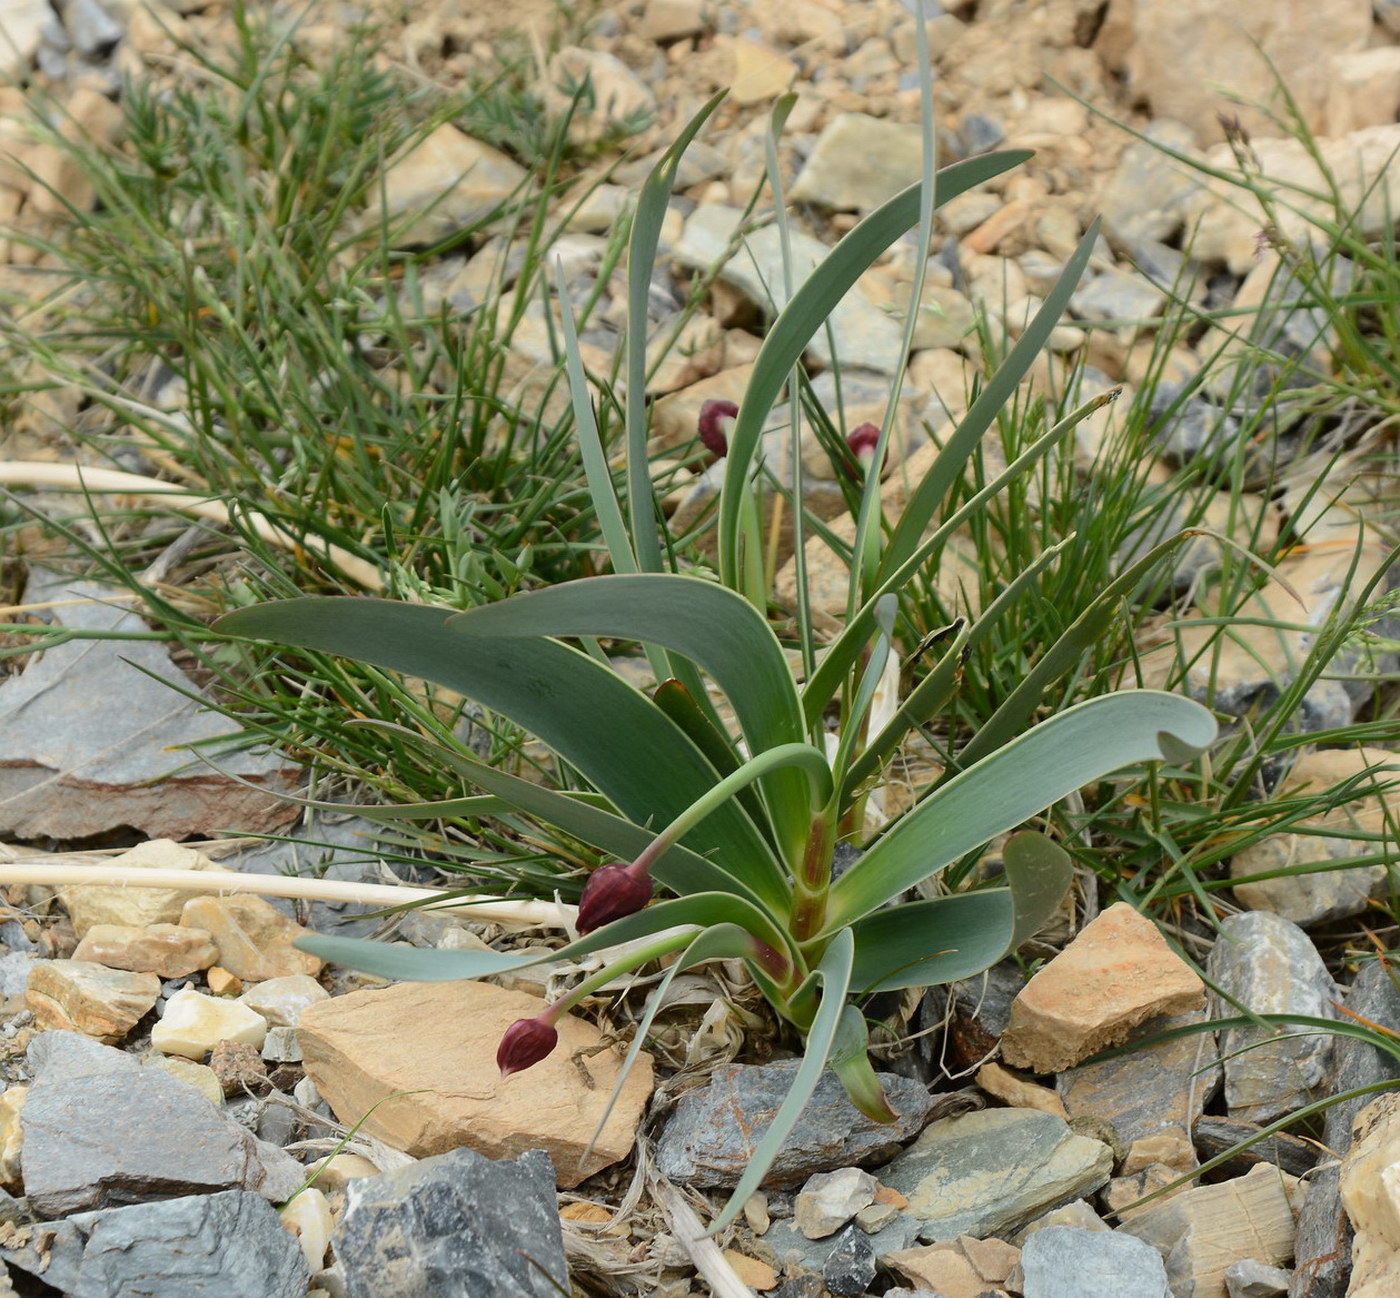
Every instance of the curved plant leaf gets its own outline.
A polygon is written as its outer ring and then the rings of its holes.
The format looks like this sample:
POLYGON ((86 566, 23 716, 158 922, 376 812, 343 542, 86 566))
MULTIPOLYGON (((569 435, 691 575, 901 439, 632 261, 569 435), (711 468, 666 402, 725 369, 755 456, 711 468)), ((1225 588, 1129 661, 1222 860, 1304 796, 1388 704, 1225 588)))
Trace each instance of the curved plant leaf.
POLYGON ((1184 697, 1153 691, 1127 691, 1084 702, 1048 719, 943 785, 887 831, 831 889, 827 931, 861 918, 943 868, 1084 785, 1128 764, 1163 757, 1160 736, 1164 731, 1195 750, 1202 750, 1216 737, 1216 722, 1205 708, 1184 697))
MULTIPOLYGON (((491 793, 512 810, 561 829, 583 842, 626 861, 634 860, 655 839, 655 832, 613 814, 607 807, 598 805, 600 795, 556 791, 496 769, 462 751, 455 751, 411 730, 376 721, 364 721, 358 724, 396 732, 402 739, 491 793)), ((654 865, 651 873, 680 895, 737 888, 757 905, 764 904, 739 874, 727 870, 679 844, 672 846, 654 865)), ((392 819, 397 808, 381 809, 380 819, 392 819)), ((425 809, 435 804, 420 804, 425 809)))
MULTIPOLYGON (((546 638, 481 638, 469 646, 446 625, 454 610, 375 599, 327 598, 275 601, 239 610, 218 621, 219 630, 342 655, 439 683, 509 718, 540 738, 636 823, 660 826, 670 822, 717 782, 716 772, 679 728, 647 699, 610 670, 568 646, 546 638)), ((777 913, 785 909, 785 881, 768 845, 738 805, 730 801, 694 829, 686 841, 695 851, 745 863, 747 884, 777 913)))
POLYGON ((821 985, 821 997, 806 1037, 806 1049, 788 1093, 751 1156, 747 1167, 725 1207, 707 1233, 712 1235, 721 1231, 737 1218, 749 1196, 758 1189, 815 1090, 833 1049, 849 989, 854 946, 850 930, 835 935, 812 978, 821 985))
POLYGON ((1011 837, 1002 853, 1009 887, 982 889, 881 909, 852 925, 856 948, 851 987, 859 994, 944 984, 978 974, 1004 958, 1041 929, 1058 908, 1072 879, 1072 864, 1066 852, 1040 833, 1027 832, 1011 837))
POLYGON ((311 935, 296 939, 297 947, 329 961, 390 978, 423 981, 447 981, 485 977, 552 961, 578 957, 675 928, 704 928, 732 923, 783 952, 791 948, 786 935, 760 909, 730 893, 701 893, 656 904, 616 921, 557 950, 525 955, 484 950, 453 950, 409 948, 370 940, 311 935))
MULTIPOLYGON (((581 579, 475 608, 452 617, 447 626, 453 633, 475 637, 526 636, 596 636, 635 640, 662 646, 686 657, 711 676, 727 696, 752 753, 805 739, 805 731, 797 689, 781 648, 766 620, 740 595, 708 580, 673 574, 627 574, 581 579)), ((789 853, 801 851, 810 815, 804 778, 800 772, 783 768, 761 778, 781 840, 789 853)))
POLYGON ((841 1081, 851 1101, 862 1114, 876 1122, 893 1122, 898 1118, 875 1072, 869 1054, 869 1033, 864 1015, 855 1005, 847 1003, 843 1009, 828 1062, 831 1069, 841 1081))

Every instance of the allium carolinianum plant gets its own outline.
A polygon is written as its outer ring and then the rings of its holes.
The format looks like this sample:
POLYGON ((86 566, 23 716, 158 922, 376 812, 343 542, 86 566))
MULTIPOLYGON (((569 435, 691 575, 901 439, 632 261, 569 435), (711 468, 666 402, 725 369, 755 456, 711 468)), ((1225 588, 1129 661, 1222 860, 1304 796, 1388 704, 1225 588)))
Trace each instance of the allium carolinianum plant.
MULTIPOLYGON (((825 1068, 832 1067, 861 1111, 879 1121, 892 1115, 867 1053, 867 1023, 851 997, 962 979, 986 969, 1031 936, 1059 904, 1071 879, 1068 855, 1040 832, 1019 831, 1004 846, 1004 881, 938 896, 939 873, 1081 787, 1133 762, 1187 760, 1216 736, 1212 715, 1186 698, 1146 690, 1109 694, 1031 725, 1048 686, 1078 662, 1087 643, 1158 557, 1156 551, 1121 576, 1059 642, 1045 646, 1028 678, 957 752, 942 780, 866 844, 854 866, 832 878, 837 841, 860 840, 865 799, 907 733, 946 708, 966 654, 1056 555, 1047 552, 973 623, 951 627, 929 672, 883 717, 871 706, 891 656, 895 613, 902 590, 985 500, 1048 453, 1089 407, 1050 429, 998 477, 955 509, 945 504, 975 446, 1048 339, 1098 235, 1091 229, 1055 287, 884 536, 878 511, 880 473, 896 402, 881 429, 860 428, 849 449, 865 472, 845 628, 818 657, 804 610, 797 610, 807 668, 800 688, 766 616, 758 487, 760 434, 779 395, 826 316, 883 250, 916 224, 926 249, 934 206, 1009 169, 1028 155, 1002 152, 957 163, 878 207, 797 287, 770 329, 739 407, 710 409, 702 434, 726 467, 717 518, 719 581, 665 571, 646 450, 645 296, 676 163, 713 102, 660 163, 641 193, 632 231, 625 409, 626 470, 622 500, 598 432, 565 295, 561 320, 583 462, 614 571, 464 611, 360 598, 288 600, 240 610, 221 620, 222 630, 352 657, 433 681, 509 718, 547 744, 590 790, 557 791, 490 767, 463 749, 438 748, 438 758, 509 811, 547 823, 606 854, 582 892, 577 939, 549 958, 575 957, 627 944, 626 951, 537 1017, 514 1024, 499 1045, 503 1072, 531 1067, 553 1049, 558 1017, 619 973, 665 955, 676 955, 650 1004, 657 1006, 675 972, 708 959, 741 959, 775 1011, 806 1043, 791 1089, 715 1228, 727 1224, 762 1178, 825 1068), (643 643, 662 684, 648 695, 625 681, 596 650, 597 637, 643 643), (710 704, 705 677, 723 693, 738 728, 733 735, 710 704)), ((521 968, 535 958, 491 951, 426 951, 317 936, 302 944, 328 959, 412 980, 474 978, 521 968)), ((374 811, 380 818, 452 817, 455 802, 374 811)), ((794 463, 791 517, 801 526, 800 473, 794 463)), ((631 1058, 646 1038, 652 1007, 636 1029, 631 1058)))

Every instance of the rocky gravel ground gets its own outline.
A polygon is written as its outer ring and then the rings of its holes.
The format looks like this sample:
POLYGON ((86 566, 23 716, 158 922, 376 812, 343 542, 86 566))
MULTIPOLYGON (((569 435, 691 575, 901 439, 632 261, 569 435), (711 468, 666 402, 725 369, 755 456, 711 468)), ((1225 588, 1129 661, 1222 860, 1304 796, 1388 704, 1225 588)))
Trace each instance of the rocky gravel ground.
MULTIPOLYGON (((0 684, 0 835, 4 860, 208 871, 209 889, 12 886, 1 916, 0 1293, 327 1295, 713 1294, 1208 1298, 1400 1293, 1398 1062, 1362 1039, 1323 1032, 1258 1041, 1260 1027, 1157 1037, 1243 1009, 1400 1028, 1400 996, 1385 964, 1338 957, 1389 886, 1385 864, 1245 883, 1220 899, 1220 931, 1186 923, 1170 933, 1195 967, 1130 907, 1086 898, 1028 971, 1015 961, 898 1007, 907 1035, 886 1061, 895 1125, 863 1119, 829 1076, 737 1229, 703 1241, 699 1224, 737 1179, 794 1066, 755 1049, 754 993, 724 965, 678 978, 656 1036, 594 1143, 644 986, 623 988, 560 1025, 565 1049, 502 1083, 493 1060, 501 1031, 581 972, 561 963, 493 983, 393 984, 328 968, 290 944, 300 932, 386 932, 361 906, 235 893, 229 875, 392 881, 364 821, 301 818, 282 799, 302 773, 283 756, 251 747, 217 773, 170 757, 225 725, 159 682, 193 686, 162 645, 79 639, 47 650, 0 684), (1193 1183, 1199 1165, 1318 1099, 1368 1087, 1299 1133, 1270 1136, 1193 1183), (118 831, 139 842, 123 851, 78 849, 118 831), (278 842, 218 837, 229 826, 278 842)), ((1140 389, 1154 372, 1153 325, 1171 294, 1228 310, 1278 293, 1278 247, 1314 237, 1299 200, 1268 230, 1225 180, 1189 170, 1079 102, 1214 170, 1318 188, 1316 158, 1217 86, 1263 100, 1274 84, 1251 33, 1290 88, 1364 235, 1380 235, 1400 201, 1400 6, 1366 0, 1043 0, 926 1, 944 154, 1033 147, 1030 165, 950 204, 942 215, 902 399, 898 453, 913 462, 966 406, 979 311, 1015 335, 1094 216, 1105 221, 1098 253, 1034 381, 1044 386, 1082 360, 1088 387, 1140 389)), ((573 284, 596 286, 607 236, 656 154, 716 88, 731 96, 678 174, 654 297, 683 339, 653 377, 655 449, 678 457, 667 507, 680 530, 712 501, 719 477, 685 461, 701 401, 742 395, 780 271, 772 226, 735 240, 763 176, 768 107, 791 86, 800 93, 780 146, 803 259, 814 260, 863 214, 920 175, 914 15, 896 0, 644 0, 608 6, 539 67, 548 98, 588 75, 595 95, 572 127, 584 142, 627 128, 628 157, 607 156, 559 246, 573 284), (681 315, 693 277, 718 269, 698 315, 681 315)), ((122 78, 178 79, 183 41, 207 49, 236 38, 223 0, 8 0, 1 10, 0 167, 0 282, 22 293, 45 268, 31 243, 4 240, 5 228, 48 234, 95 197, 59 152, 26 131, 21 82, 55 93, 76 129, 119 146, 122 78)), ((1238 713, 1281 682, 1324 618, 1380 572, 1389 548, 1375 533, 1393 470, 1331 447, 1299 457, 1221 524, 1244 539, 1288 527, 1307 540, 1278 565, 1303 605, 1289 633, 1255 629, 1214 666, 1215 706, 1238 713)), ((492 44, 508 26, 554 31, 548 5, 322 5, 292 37, 315 60, 366 14, 388 27, 387 64, 449 87, 494 58, 492 44)), ((494 209, 528 179, 518 162, 447 123, 384 170, 383 199, 394 216, 432 208, 400 238, 428 243, 494 209)), ((1364 772, 1400 765, 1382 738, 1374 748, 1301 750, 1289 787, 1353 789, 1321 823, 1267 838, 1230 862, 1236 877, 1353 854, 1348 831, 1394 824, 1391 794, 1354 792, 1364 772)), ((912 279, 909 247, 899 244, 837 311, 832 325, 848 422, 879 418, 912 279)), ((1174 406, 1158 434, 1164 464, 1221 452, 1265 398, 1215 385, 1174 406)), ((114 590, 30 566, 24 600, 80 631, 140 627, 114 590)), ((442 258, 421 283, 427 309, 470 310, 511 245, 504 234, 442 258)), ((386 935, 421 946, 554 942, 554 934, 442 911, 395 918, 386 935)), ((12 459, 60 459, 64 396, 45 393, 0 432, 12 459)), ((1299 703, 1300 733, 1345 723, 1375 694, 1376 681, 1323 679, 1299 703)), ((1309 311, 1280 302, 1270 319, 1277 350, 1327 370, 1333 341, 1309 311)), ((532 303, 511 351, 511 383, 528 394, 554 366, 545 307, 532 303)), ((1213 326, 1164 358, 1172 382, 1184 382, 1231 342, 1213 326)), ((813 592, 829 621, 844 607, 840 561, 812 538, 813 592)), ((843 528, 841 492, 814 469, 805 499, 843 528)), ((606 309, 584 343, 605 363, 621 338, 606 309)))

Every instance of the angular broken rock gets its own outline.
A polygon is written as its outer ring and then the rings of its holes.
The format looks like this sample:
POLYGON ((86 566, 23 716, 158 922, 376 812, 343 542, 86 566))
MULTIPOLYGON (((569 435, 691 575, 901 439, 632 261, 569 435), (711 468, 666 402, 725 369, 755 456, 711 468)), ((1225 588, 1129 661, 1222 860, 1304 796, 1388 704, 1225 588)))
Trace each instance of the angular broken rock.
POLYGON ((292 943, 308 931, 260 897, 248 895, 195 897, 186 902, 180 919, 183 925, 207 931, 219 952, 219 964, 242 980, 253 982, 295 975, 315 976, 325 964, 320 958, 295 948, 292 943))
POLYGON ((1260 1165, 1243 1178, 1189 1189, 1134 1212, 1119 1229, 1152 1244, 1165 1258, 1173 1294, 1190 1294, 1194 1298, 1226 1298, 1225 1271, 1233 1263, 1247 1257, 1277 1265, 1292 1256, 1295 1231, 1295 1179, 1267 1165, 1260 1165))
MULTIPOLYGON (((507 155, 467 135, 450 123, 442 124, 390 163, 383 177, 383 205, 373 204, 354 225, 355 233, 372 232, 386 226, 394 247, 437 242, 486 219, 523 186, 528 173, 507 155)), ((377 196, 382 192, 377 185, 372 192, 377 196)))
POLYGON ((922 132, 917 124, 902 124, 859 113, 841 113, 833 117, 823 129, 792 186, 791 198, 799 202, 810 202, 829 209, 867 211, 881 204, 920 179, 922 172, 922 132))
MULTIPOLYGON (((1224 919, 1207 964, 1207 977, 1227 996, 1254 1013, 1285 1013, 1327 1018, 1338 1017, 1333 1003, 1337 995, 1335 984, 1311 940, 1299 927, 1270 912, 1254 910, 1224 919)), ((1325 1077, 1332 1053, 1332 1039, 1328 1035, 1285 1028, 1275 1039, 1266 1040, 1270 1032, 1259 1028, 1234 1028, 1219 1034, 1224 1063, 1226 1104, 1231 1117, 1264 1124, 1308 1103, 1325 1077)), ((1213 1017, 1231 1016, 1237 1012, 1229 1001, 1212 996, 1213 1017)))
MULTIPOLYGON (((707 1086, 685 1093, 661 1134, 656 1152, 658 1170, 675 1182, 709 1188, 734 1186, 747 1168, 755 1150, 790 1089, 799 1061, 793 1060, 758 1067, 735 1064, 716 1070, 707 1086)), ((828 1071, 822 1077, 763 1181, 764 1188, 779 1189, 800 1185, 811 1174, 847 1166, 879 1163, 922 1129, 934 1103, 926 1088, 909 1079, 889 1074, 877 1074, 897 1115, 894 1123, 879 1124, 863 1116, 851 1103, 836 1075, 828 1071)))
POLYGON ((236 1189, 249 1189, 276 1203, 285 1200, 303 1181, 303 1168, 282 1150, 258 1141, 245 1129, 218 1111, 196 1090, 160 1069, 142 1067, 137 1058, 73 1033, 48 1031, 32 1039, 28 1060, 37 1073, 21 1111, 23 1138, 22 1171, 26 1196, 37 1214, 50 1217, 152 1199, 236 1189))
POLYGON ((957 1239, 889 1254, 885 1259, 887 1264, 916 1284, 952 1298, 978 1298, 985 1292, 999 1293, 1019 1261, 1020 1250, 998 1239, 978 1240, 968 1235, 957 1239))
POLYGON ((1059 954, 1033 977, 1013 1002, 1010 1026, 1001 1041, 1005 1061, 1041 1073, 1061 1072, 1104 1048, 1122 1042, 1133 1028, 1152 1017, 1203 1007, 1205 990, 1199 977, 1169 948, 1154 924, 1125 903, 1117 903, 1100 914, 1059 954))
POLYGON ((346 1207, 332 1239, 345 1298, 482 1298, 492 1295, 549 1298, 568 1291, 569 1280, 555 1193, 555 1173, 546 1154, 530 1149, 515 1160, 493 1161, 469 1150, 459 1149, 389 1173, 348 1181, 346 1207))
POLYGON ((20 1227, 8 1233, 0 1247, 5 1262, 38 1277, 73 1298, 112 1298, 137 1294, 218 1295, 222 1298, 302 1298, 311 1276, 300 1246, 265 1198, 237 1189, 76 1214, 49 1226, 20 1227))
MULTIPOLYGON (((879 309, 857 288, 849 292, 834 309, 829 320, 836 350, 843 364, 892 373, 903 364, 900 324, 879 309)), ((719 280, 733 287, 762 310, 771 311, 785 303, 782 238, 776 227, 766 226, 744 237, 740 251, 722 264, 719 280)), ((744 217, 740 208, 706 202, 691 212, 673 256, 684 266, 709 271, 730 252, 730 244, 744 217)), ((791 241, 794 284, 800 284, 817 264, 825 259, 828 249, 815 237, 793 230, 791 241)), ((817 331, 810 349, 826 368, 832 364, 832 346, 825 331, 817 331)))
POLYGON ((832 1235, 864 1208, 873 1203, 878 1184, 873 1176, 857 1168, 844 1168, 828 1173, 818 1173, 809 1178, 794 1200, 794 1222, 808 1239, 821 1239, 832 1235))
POLYGON ((907 1213, 921 1219, 920 1239, 937 1242, 966 1234, 980 1237, 1014 1231, 1049 1209, 1091 1193, 1107 1181, 1113 1162, 1109 1146, 1073 1132, 1064 1120, 1034 1110, 992 1109, 933 1122, 912 1145, 879 1172, 881 1183, 909 1197, 907 1213))
POLYGON ((126 925, 100 924, 90 926, 73 953, 73 961, 90 961, 112 969, 155 974, 161 979, 177 979, 208 968, 217 961, 218 953, 206 931, 174 924, 157 923, 144 928, 126 925))
MULTIPOLYGON (((1194 1122, 1218 1087, 1221 1077, 1214 1034, 1205 1032, 1138 1048, 1110 1059, 1083 1064, 1060 1073, 1056 1085, 1069 1119, 1093 1118, 1109 1124, 1128 1158, 1154 1141, 1152 1156, 1145 1161, 1161 1161, 1186 1171, 1197 1165, 1192 1146, 1194 1122)), ((1201 1012, 1148 1020, 1135 1035, 1146 1036, 1205 1021, 1201 1012)))
MULTIPOLYGON (((1330 1158, 1310 1177, 1299 1221, 1295 1254, 1298 1291, 1307 1298, 1341 1298, 1351 1275, 1351 1230, 1341 1206, 1338 1167, 1330 1158)), ((1335 1042, 1335 1068, 1328 1081, 1333 1095, 1400 1077, 1400 1063, 1367 1040, 1343 1036, 1335 1042)), ((1400 1031, 1400 997, 1386 965, 1378 961, 1364 965, 1343 1002, 1348 1011, 1391 1032, 1400 1031)), ((1332 1157, 1345 1156, 1351 1145, 1353 1120, 1368 1101, 1363 1096, 1330 1105, 1323 1120, 1322 1142, 1332 1157)))
POLYGON ((112 1046, 120 1042, 155 1005, 160 993, 160 980, 153 974, 111 969, 99 964, 76 960, 37 961, 30 975, 26 996, 39 1029, 55 1028, 82 1033, 112 1046))
MULTIPOLYGON (((0 838, 84 839, 124 827, 171 838, 207 833, 211 826, 235 826, 244 832, 270 832, 297 815, 296 808, 275 794, 292 792, 298 782, 297 769, 264 747, 245 747, 218 757, 224 774, 194 756, 193 748, 230 733, 231 723, 190 696, 193 686, 162 645, 152 641, 74 640, 45 650, 32 659, 22 674, 0 684, 0 727, 5 735, 5 761, 0 767, 0 838)), ((126 595, 102 585, 51 576, 29 582, 27 600, 78 600, 53 610, 61 624, 82 630, 147 632, 145 622, 108 599, 126 595)))
POLYGON ((1021 1254, 1024 1298, 1084 1298, 1088 1295, 1131 1295, 1135 1298, 1173 1298, 1162 1256, 1150 1245, 1130 1235, 1110 1231, 1086 1230, 1054 1225, 1037 1232, 1026 1241, 1021 1254))
POLYGON ((349 1125, 363 1121, 366 1132, 418 1158, 465 1146, 492 1157, 506 1157, 539 1147, 553 1158, 561 1187, 567 1188, 632 1152, 637 1125, 652 1088, 652 1058, 641 1052, 585 1168, 579 1164, 617 1081, 622 1052, 602 1048, 603 1036, 594 1026, 569 1014, 558 1022, 559 1044, 545 1060, 502 1080, 495 1058, 501 1036, 514 1020, 536 1016, 544 1006, 537 997, 473 981, 401 983, 382 989, 358 991, 304 1008, 297 1027, 305 1071, 337 1116, 349 1125))
POLYGON ((1394 1292, 1393 1283, 1400 1278, 1400 1096, 1392 1094, 1379 1097, 1359 1112, 1354 1123, 1355 1142, 1345 1156, 1340 1174, 1340 1197, 1356 1235, 1352 1242, 1353 1278, 1348 1292, 1381 1295, 1394 1292))

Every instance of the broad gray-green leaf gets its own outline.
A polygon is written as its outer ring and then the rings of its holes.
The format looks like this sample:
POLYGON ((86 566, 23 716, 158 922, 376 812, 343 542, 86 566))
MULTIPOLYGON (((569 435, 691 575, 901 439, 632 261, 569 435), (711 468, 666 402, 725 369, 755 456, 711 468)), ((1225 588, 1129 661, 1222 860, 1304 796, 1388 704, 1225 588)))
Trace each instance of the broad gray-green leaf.
POLYGON ((879 910, 854 924, 855 961, 852 973, 852 991, 857 994, 939 985, 976 975, 1000 960, 1011 945, 1015 930, 1014 906, 1009 889, 1000 888, 961 893, 879 910))
POLYGON ((1214 740, 1218 727, 1208 710, 1186 698, 1154 691, 1129 691, 1089 700, 1048 719, 942 786, 892 826, 831 889, 827 931, 854 922, 998 835, 1012 829, 1074 790, 1132 763, 1163 758, 1158 734, 1165 731, 1199 752, 1214 740))
MULTIPOLYGON (((375 599, 331 598, 275 601, 239 610, 218 620, 219 630, 341 655, 439 683, 510 718, 540 738, 638 824, 665 825, 717 783, 716 772, 679 728, 647 699, 605 667, 572 648, 546 638, 481 638, 469 645, 446 625, 454 610, 375 599)), ((778 913, 786 906, 784 878, 765 841, 737 804, 730 802, 699 825, 686 840, 695 851, 742 863, 752 888, 778 913)))
POLYGON ((1040 931, 1060 907, 1073 879, 1073 864, 1067 852, 1046 836, 1036 831, 1027 831, 1012 836, 1003 847, 1002 857, 1014 904, 1015 923, 1009 949, 1015 949, 1040 931))
MULTIPOLYGON (((476 608, 453 617, 447 625, 455 633, 473 637, 594 636, 635 640, 663 646, 688 658, 713 677, 729 701, 753 755, 785 743, 801 742, 805 736, 798 693, 781 647, 764 618, 741 596, 712 582, 674 574, 630 574, 581 579, 476 608)), ((810 818, 805 776, 785 768, 763 777, 762 786, 769 794, 769 806, 787 850, 801 852, 810 818)))
POLYGON ((309 935, 296 940, 297 947, 329 961, 386 977, 419 981, 445 981, 486 977, 550 961, 574 958, 673 928, 706 928, 724 924, 738 926, 781 950, 790 949, 785 937, 757 907, 729 893, 707 893, 666 901, 618 920, 558 950, 526 955, 480 950, 417 949, 368 940, 309 935))
POLYGON ((864 1016, 855 1005, 848 1003, 844 1006, 829 1059, 829 1065, 841 1081, 851 1101, 862 1114, 876 1122, 894 1122, 897 1117, 875 1072, 869 1053, 869 1034, 864 1016))
POLYGON ((788 1093, 754 1151, 747 1167, 724 1209, 707 1233, 713 1235, 723 1230, 736 1219, 750 1195, 758 1189, 811 1097, 827 1064, 835 1039, 849 989, 854 947, 849 929, 834 936, 814 974, 822 989, 820 1002, 805 1041, 805 1052, 788 1093))
MULTIPOLYGON (((739 406, 739 414, 730 435, 719 517, 719 564, 722 584, 733 589, 739 584, 739 523, 755 453, 767 417, 791 370, 823 323, 858 280, 898 238, 918 222, 923 188, 921 183, 909 187, 874 210, 843 238, 821 264, 816 266, 775 320, 756 358, 754 373, 739 406)), ((937 173, 936 198, 939 205, 1031 158, 1027 150, 976 156, 942 169, 937 173)))
MULTIPOLYGON (((498 770, 461 751, 453 751, 411 730, 376 722, 361 723, 395 732, 407 743, 430 755, 434 760, 498 796, 500 801, 540 822, 553 825, 585 843, 609 853, 624 862, 632 861, 655 840, 655 830, 638 826, 597 805, 601 795, 559 792, 498 770)), ((680 894, 737 889, 756 904, 765 905, 738 871, 730 872, 678 843, 667 851, 651 869, 655 877, 680 894)), ((381 815, 380 819, 393 819, 392 815, 381 815)))

